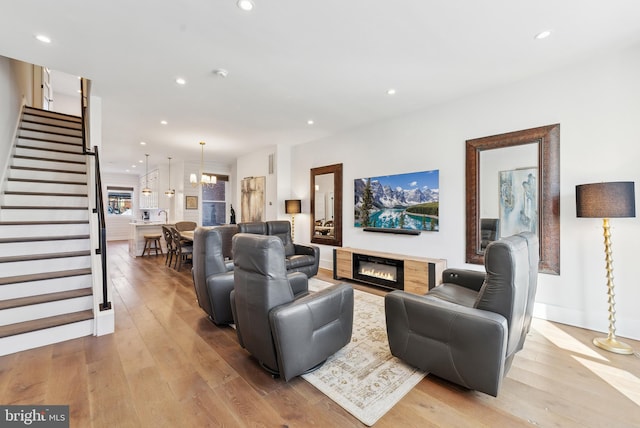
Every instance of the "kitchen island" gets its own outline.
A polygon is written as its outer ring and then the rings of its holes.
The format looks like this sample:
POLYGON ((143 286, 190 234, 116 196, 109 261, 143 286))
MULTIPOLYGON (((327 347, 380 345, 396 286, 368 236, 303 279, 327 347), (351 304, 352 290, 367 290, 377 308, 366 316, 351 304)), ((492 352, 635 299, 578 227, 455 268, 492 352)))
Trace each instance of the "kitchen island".
MULTIPOLYGON (((166 255, 166 243, 162 234, 162 226, 166 223, 155 221, 142 221, 138 222, 130 222, 129 247, 129 253, 133 258, 141 256, 144 248, 144 235, 150 235, 157 234, 161 236, 160 243, 161 241, 162 250, 166 255)), ((172 224, 167 224, 165 225, 172 226, 172 224)))

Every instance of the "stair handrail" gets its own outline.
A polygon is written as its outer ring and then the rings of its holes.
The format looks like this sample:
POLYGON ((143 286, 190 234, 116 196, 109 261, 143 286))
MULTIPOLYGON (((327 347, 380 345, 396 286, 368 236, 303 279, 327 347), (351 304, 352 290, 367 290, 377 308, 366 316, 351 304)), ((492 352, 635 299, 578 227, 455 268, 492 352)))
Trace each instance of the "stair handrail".
POLYGON ((95 204, 92 210, 94 214, 97 214, 98 224, 98 247, 95 252, 101 256, 102 303, 98 307, 102 311, 111 309, 111 303, 108 297, 107 263, 107 252, 106 225, 100 168, 99 151, 97 146, 93 146, 93 151, 89 150, 90 145, 88 127, 89 129, 89 116, 88 112, 89 108, 88 94, 90 90, 90 80, 83 78, 81 80, 81 105, 82 127, 83 150, 85 155, 89 155, 94 157, 95 204))

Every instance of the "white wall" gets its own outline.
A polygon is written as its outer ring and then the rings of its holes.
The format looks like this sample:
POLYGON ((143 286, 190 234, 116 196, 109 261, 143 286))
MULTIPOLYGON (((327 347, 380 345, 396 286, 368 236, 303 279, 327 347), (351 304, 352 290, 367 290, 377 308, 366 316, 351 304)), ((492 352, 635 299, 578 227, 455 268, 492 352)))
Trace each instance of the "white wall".
MULTIPOLYGON (((575 213, 575 185, 592 182, 627 180, 640 182, 640 133, 638 129, 640 108, 640 48, 622 52, 617 52, 557 71, 538 76, 403 117, 362 127, 320 141, 294 146, 292 153, 292 193, 301 198, 309 211, 309 168, 342 162, 344 166, 343 233, 344 246, 374 249, 420 256, 447 258, 449 266, 481 269, 481 265, 465 265, 465 140, 556 123, 561 123, 561 276, 540 274, 535 316, 601 331, 609 329, 601 220, 595 219, 577 219, 575 213), (413 236, 367 233, 353 227, 353 180, 358 177, 395 174, 430 169, 440 170, 440 231, 413 236)), ((640 240, 640 221, 635 219, 612 219, 617 321, 617 335, 640 339, 640 288, 635 270, 637 244, 640 240)), ((296 239, 301 242, 309 242, 309 216, 296 216, 296 239)), ((331 267, 332 247, 322 247, 322 266, 331 267)), ((238 176, 258 174, 246 169, 238 176)))
POLYGON ((19 62, 0 56, 0 113, 0 150, 0 166, 2 173, 0 173, 0 183, 4 183, 4 173, 6 172, 14 140, 18 120, 21 109, 23 98, 23 94, 20 89, 20 82, 21 80, 19 62))
MULTIPOLYGON (((236 173, 234 197, 234 208, 236 212, 236 219, 239 224, 242 220, 241 191, 240 183, 244 178, 265 176, 265 220, 274 220, 278 218, 278 211, 277 207, 278 197, 278 192, 276 174, 269 174, 269 155, 277 153, 277 149, 274 145, 261 150, 255 151, 237 160, 235 171, 236 173)), ((275 165, 276 170, 283 167, 285 170, 290 167, 283 162, 277 162, 277 155, 276 157, 277 166, 275 165)), ((284 206, 281 211, 284 212, 284 206)))

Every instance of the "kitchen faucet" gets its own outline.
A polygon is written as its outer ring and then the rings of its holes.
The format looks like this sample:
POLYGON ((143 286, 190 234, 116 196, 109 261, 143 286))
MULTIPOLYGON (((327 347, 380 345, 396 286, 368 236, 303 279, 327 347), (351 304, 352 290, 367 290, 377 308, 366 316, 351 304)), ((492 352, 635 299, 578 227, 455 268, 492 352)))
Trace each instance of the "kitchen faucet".
POLYGON ((165 215, 165 224, 168 224, 168 212, 165 210, 162 210, 158 211, 158 216, 160 216, 161 213, 164 213, 165 215))

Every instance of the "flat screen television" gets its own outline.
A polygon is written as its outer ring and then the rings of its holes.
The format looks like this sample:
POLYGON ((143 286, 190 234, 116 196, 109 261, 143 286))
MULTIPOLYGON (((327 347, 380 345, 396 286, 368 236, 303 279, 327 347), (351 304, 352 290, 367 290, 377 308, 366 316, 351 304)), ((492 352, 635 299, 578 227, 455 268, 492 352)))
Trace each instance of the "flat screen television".
POLYGON ((421 231, 439 231, 439 170, 426 171, 375 177, 354 179, 354 226, 369 229, 389 229, 421 231))

